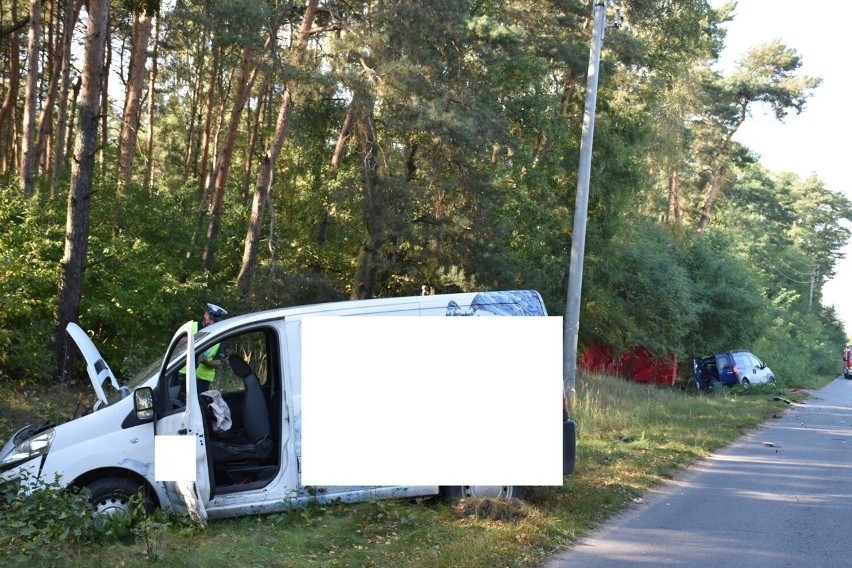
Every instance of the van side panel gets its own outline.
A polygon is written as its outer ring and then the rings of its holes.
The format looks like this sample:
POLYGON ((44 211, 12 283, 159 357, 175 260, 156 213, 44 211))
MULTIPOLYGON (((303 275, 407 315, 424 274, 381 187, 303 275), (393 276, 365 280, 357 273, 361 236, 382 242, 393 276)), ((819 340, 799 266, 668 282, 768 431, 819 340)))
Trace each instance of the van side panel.
MULTIPOLYGON (((536 291, 504 291, 454 294, 345 302, 272 311, 268 313, 266 321, 274 320, 281 337, 282 379, 286 403, 291 407, 283 414, 291 417, 291 423, 283 425, 282 435, 289 434, 288 439, 282 441, 282 470, 273 484, 262 490, 244 494, 235 493, 219 496, 211 502, 210 517, 223 517, 249 513, 280 511, 310 503, 338 499, 344 502, 350 502, 391 497, 407 497, 438 494, 438 487, 366 487, 304 486, 301 482, 301 415, 302 411, 301 358, 301 320, 306 317, 333 316, 546 316, 547 312, 541 297, 536 291), (286 456, 294 460, 288 464, 286 456)), ((567 417, 563 422, 563 469, 566 474, 573 471, 576 451, 576 424, 567 417)))

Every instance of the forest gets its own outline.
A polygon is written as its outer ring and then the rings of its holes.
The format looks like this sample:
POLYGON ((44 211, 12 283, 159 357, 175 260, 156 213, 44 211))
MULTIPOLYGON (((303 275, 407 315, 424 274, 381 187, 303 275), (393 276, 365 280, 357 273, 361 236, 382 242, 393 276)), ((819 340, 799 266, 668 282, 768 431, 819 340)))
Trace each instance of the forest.
MULTIPOLYGON (((323 301, 489 289, 538 289, 552 315, 564 314, 580 141, 592 25, 592 2, 576 0, 263 0, 0 0, 0 379, 31 382, 68 381, 73 365, 63 329, 72 320, 90 332, 115 372, 127 376, 161 353, 175 329, 214 301, 232 314, 323 301)), ((852 204, 818 179, 769 170, 733 136, 757 109, 769 109, 779 121, 804 109, 821 79, 804 75, 796 48, 777 42, 753 46, 727 74, 717 64, 735 3, 714 10, 706 0, 627 0, 609 3, 609 19, 624 25, 606 30, 600 67, 580 324, 580 345, 602 341, 623 352, 639 346, 681 359, 729 348, 750 349, 770 363, 781 383, 806 375, 836 375, 846 335, 833 309, 822 306, 822 285, 831 278, 850 234, 840 221, 852 219, 852 204)))

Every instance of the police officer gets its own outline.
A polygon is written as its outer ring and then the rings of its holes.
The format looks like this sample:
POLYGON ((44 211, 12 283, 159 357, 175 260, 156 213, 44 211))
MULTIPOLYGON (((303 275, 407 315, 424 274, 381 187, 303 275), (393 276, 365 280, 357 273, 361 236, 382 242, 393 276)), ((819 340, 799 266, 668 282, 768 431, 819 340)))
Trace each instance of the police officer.
MULTIPOLYGON (((220 367, 225 357, 225 353, 221 344, 215 344, 207 349, 199 355, 197 363, 196 378, 198 393, 200 393, 211 390, 213 381, 215 378, 216 369, 220 367)), ((197 333, 201 329, 216 322, 220 321, 227 315, 227 311, 223 308, 217 305, 211 303, 207 303, 201 322, 194 322, 193 329, 193 333, 197 333)))

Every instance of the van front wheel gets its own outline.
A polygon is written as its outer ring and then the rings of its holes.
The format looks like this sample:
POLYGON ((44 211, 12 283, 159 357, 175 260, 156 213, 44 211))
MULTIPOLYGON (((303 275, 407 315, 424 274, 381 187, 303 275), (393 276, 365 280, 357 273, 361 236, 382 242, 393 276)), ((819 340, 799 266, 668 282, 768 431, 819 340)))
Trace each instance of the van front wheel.
POLYGON ((439 489, 441 497, 448 500, 456 500, 467 497, 503 499, 515 498, 519 499, 523 499, 524 490, 524 486, 441 486, 439 489))
MULTIPOLYGON (((93 513, 96 518, 102 516, 113 516, 119 514, 130 514, 129 502, 134 495, 142 489, 140 484, 130 479, 120 478, 104 478, 90 483, 87 487, 91 493, 91 502, 94 509, 93 513)), ((153 512, 155 506, 147 493, 143 489, 144 508, 147 513, 153 512)))

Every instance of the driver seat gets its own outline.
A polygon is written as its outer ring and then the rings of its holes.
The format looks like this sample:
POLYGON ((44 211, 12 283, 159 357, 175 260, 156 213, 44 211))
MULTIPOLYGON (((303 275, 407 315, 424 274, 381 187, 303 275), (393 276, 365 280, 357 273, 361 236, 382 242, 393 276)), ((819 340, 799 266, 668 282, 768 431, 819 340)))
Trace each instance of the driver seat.
POLYGON ((258 378, 247 363, 242 358, 235 354, 231 354, 228 358, 229 364, 236 375, 242 378, 245 388, 242 407, 242 413, 244 424, 243 431, 237 439, 224 441, 218 440, 212 440, 213 458, 214 465, 247 464, 258 463, 269 458, 272 452, 271 425, 266 400, 258 378))

